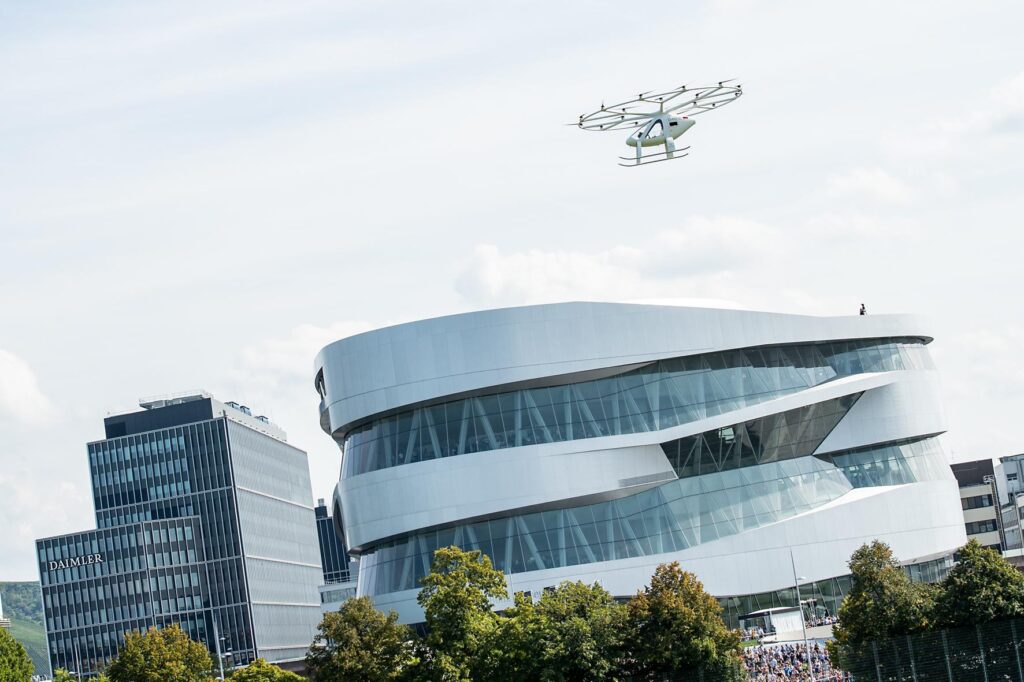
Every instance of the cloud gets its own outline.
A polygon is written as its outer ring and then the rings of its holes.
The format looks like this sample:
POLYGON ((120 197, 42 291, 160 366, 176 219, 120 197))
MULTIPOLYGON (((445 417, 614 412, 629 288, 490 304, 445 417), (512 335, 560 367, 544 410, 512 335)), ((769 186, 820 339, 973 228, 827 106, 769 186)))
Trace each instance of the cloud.
POLYGON ((283 336, 262 340, 242 350, 242 363, 247 374, 260 383, 276 385, 288 380, 303 379, 312 386, 314 358, 322 347, 336 340, 366 331, 374 327, 370 323, 361 321, 339 321, 325 327, 311 324, 300 324, 283 336))
POLYGON ((40 389, 34 373, 26 361, 13 353, 0 349, 0 420, 6 418, 29 424, 44 423, 52 414, 53 409, 50 401, 40 389))
POLYGON ((828 180, 828 192, 830 196, 838 198, 842 197, 865 198, 881 202, 901 204, 910 202, 915 196, 913 189, 906 183, 880 168, 857 168, 845 173, 831 176, 828 180))
POLYGON ((328 497, 337 481, 340 452, 336 444, 320 429, 318 417, 318 398, 313 385, 313 365, 315 356, 323 346, 336 340, 366 331, 376 326, 364 321, 346 320, 323 325, 306 323, 295 326, 278 336, 263 339, 243 348, 223 386, 218 387, 217 391, 243 401, 267 416, 286 431, 291 444, 307 452, 314 498, 328 497))
POLYGON ((661 231, 648 238, 591 251, 530 249, 514 252, 493 244, 479 244, 456 278, 455 289, 465 302, 475 306, 521 305, 572 300, 635 301, 671 301, 687 305, 727 307, 810 314, 830 314, 851 309, 863 296, 863 285, 855 284, 862 293, 852 294, 853 280, 835 277, 833 264, 836 253, 850 259, 870 258, 877 262, 877 239, 884 239, 892 254, 916 243, 925 227, 918 219, 831 210, 776 225, 732 216, 690 217, 681 227, 661 231))
POLYGON ((808 217, 801 227, 801 233, 807 238, 818 240, 827 240, 831 243, 847 240, 858 240, 884 238, 891 240, 898 237, 917 237, 924 228, 921 222, 915 219, 889 216, 878 216, 855 212, 829 212, 808 217))
POLYGON ((720 279, 773 251, 775 230, 759 223, 731 217, 697 217, 687 221, 684 227, 659 232, 651 240, 635 245, 619 245, 597 252, 531 250, 507 254, 494 245, 477 245, 469 264, 457 278, 456 289, 466 300, 481 304, 519 304, 578 299, 622 300, 672 297, 705 298, 700 292, 685 282, 703 274, 710 280, 720 279), (672 281, 677 287, 665 287, 672 281))
POLYGON ((1018 131, 1020 121, 1024 116, 1024 71, 993 88, 989 97, 978 107, 969 111, 961 117, 952 119, 950 128, 960 128, 968 132, 995 133, 1018 131))
POLYGON ((976 145, 985 143, 998 147, 1004 143, 1006 136, 1024 134, 1024 71, 991 88, 986 94, 966 96, 957 101, 955 106, 942 116, 936 117, 888 139, 889 147, 917 155, 930 156, 953 154, 967 154, 976 159, 980 153, 976 145))
POLYGON ((1010 399, 1019 395, 1019 388, 1024 382, 1024 366, 1018 361, 1020 350, 1024 345, 1024 327, 1013 325, 1001 329, 981 328, 957 334, 948 340, 948 352, 943 343, 940 347, 940 352, 936 354, 945 371, 954 379, 949 386, 949 392, 966 401, 984 395, 989 402, 995 398, 1010 399), (946 370, 946 363, 951 369, 946 370))
POLYGON ((0 563, 0 574, 6 580, 38 580, 35 560, 34 545, 36 539, 83 529, 91 525, 88 513, 92 503, 89 489, 66 479, 52 467, 42 466, 39 457, 25 458, 18 462, 13 462, 6 451, 4 471, 0 471, 0 495, 4 501, 0 508, 0 563), (46 514, 40 514, 41 505, 45 506, 46 514))
POLYGON ((1024 368, 1019 361, 1020 350, 1024 343, 1024 327, 1016 323, 997 327, 981 327, 944 337, 938 336, 933 348, 933 355, 941 375, 945 401, 951 408, 948 415, 951 440, 957 447, 953 457, 955 461, 973 460, 985 456, 1002 456, 1022 452, 1020 438, 1013 425, 1019 417, 1019 388, 1024 382, 1024 368))

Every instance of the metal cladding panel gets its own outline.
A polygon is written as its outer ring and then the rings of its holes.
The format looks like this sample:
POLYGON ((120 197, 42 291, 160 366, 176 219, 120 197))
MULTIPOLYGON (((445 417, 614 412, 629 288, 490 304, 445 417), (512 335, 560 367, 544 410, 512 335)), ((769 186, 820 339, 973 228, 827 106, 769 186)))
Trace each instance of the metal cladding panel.
POLYGON ((303 659, 316 633, 316 628, 322 616, 318 599, 316 604, 300 607, 272 604, 254 604, 252 608, 255 625, 255 633, 259 654, 270 662, 294 661, 303 659))
POLYGON ((917 370, 885 373, 892 380, 889 384, 867 392, 829 435, 817 451, 821 453, 845 449, 873 443, 880 443, 908 437, 944 433, 947 427, 941 402, 936 398, 940 393, 938 372, 934 370, 917 370))
POLYGON ((726 349, 817 340, 907 336, 924 336, 924 324, 918 317, 902 315, 819 317, 745 311, 654 305, 576 302, 484 311, 418 321, 356 335, 328 345, 317 355, 316 368, 323 371, 329 426, 331 433, 369 416, 406 405, 480 389, 553 376, 726 349))
POLYGON ((236 482, 239 523, 246 566, 256 645, 259 655, 275 661, 301 659, 319 621, 319 590, 322 574, 306 454, 282 442, 239 425, 228 422, 232 464, 236 482))
POLYGON ((239 512, 245 556, 277 560, 321 569, 318 540, 311 512, 295 505, 259 495, 240 489, 238 493, 239 512))
POLYGON ((232 453, 232 461, 235 483, 239 487, 296 503, 309 508, 312 512, 313 504, 307 454, 302 450, 234 422, 227 421, 232 453))

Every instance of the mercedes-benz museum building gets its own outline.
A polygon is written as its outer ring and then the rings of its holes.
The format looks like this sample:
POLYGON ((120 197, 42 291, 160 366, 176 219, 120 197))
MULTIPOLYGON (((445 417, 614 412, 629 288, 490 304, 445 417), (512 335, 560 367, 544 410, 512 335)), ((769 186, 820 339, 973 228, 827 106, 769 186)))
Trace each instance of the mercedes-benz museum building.
POLYGON ((423 620, 415 596, 437 548, 450 545, 482 550, 507 577, 511 590, 538 593, 565 580, 598 581, 615 596, 628 597, 647 584, 657 564, 677 560, 722 601, 731 624, 743 613, 796 604, 795 583, 818 610, 834 613, 849 585, 847 561, 857 546, 875 539, 886 541, 916 579, 936 579, 950 565, 952 553, 966 541, 958 490, 939 437, 945 429, 927 325, 918 317, 901 315, 824 317, 657 305, 576 302, 481 311, 402 324, 345 338, 326 346, 315 360, 322 426, 344 451, 333 507, 350 553, 359 559, 358 594, 372 596, 379 609, 396 609, 404 623, 423 620))

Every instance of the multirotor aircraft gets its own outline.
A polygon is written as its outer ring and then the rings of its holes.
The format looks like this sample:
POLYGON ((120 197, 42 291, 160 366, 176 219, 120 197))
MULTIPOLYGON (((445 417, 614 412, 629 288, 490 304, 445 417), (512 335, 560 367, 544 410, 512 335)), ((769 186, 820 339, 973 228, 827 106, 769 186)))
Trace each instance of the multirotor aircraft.
POLYGON ((740 85, 732 86, 726 85, 729 81, 721 81, 717 85, 692 88, 684 85, 670 91, 641 93, 636 98, 608 106, 602 105, 600 109, 590 114, 581 115, 577 124, 580 129, 601 131, 635 129, 626 140, 626 144, 636 149, 635 156, 619 157, 623 162, 621 166, 632 167, 681 158, 688 155, 689 146, 677 148, 675 140, 696 124, 692 117, 721 107, 738 98, 743 93, 740 85), (664 146, 664 151, 657 151, 644 154, 644 150, 664 146))

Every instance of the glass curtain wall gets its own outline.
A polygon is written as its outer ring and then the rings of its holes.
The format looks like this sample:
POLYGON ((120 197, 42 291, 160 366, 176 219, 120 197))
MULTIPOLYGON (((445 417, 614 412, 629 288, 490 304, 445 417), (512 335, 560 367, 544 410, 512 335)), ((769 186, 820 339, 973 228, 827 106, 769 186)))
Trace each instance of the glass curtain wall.
POLYGON ((679 479, 626 498, 579 507, 531 513, 419 533, 381 545, 359 559, 366 593, 377 594, 416 588, 429 571, 435 549, 453 544, 466 549, 479 549, 492 558, 495 567, 507 574, 672 552, 756 528, 808 511, 836 499, 853 488, 950 479, 952 475, 937 439, 931 438, 919 441, 882 444, 874 447, 774 462, 679 479))
MULTIPOLYGON (((836 615, 842 600, 852 587, 852 577, 845 575, 814 582, 800 584, 799 601, 805 602, 805 616, 810 623, 816 618, 836 615)), ((723 608, 723 618, 728 626, 733 628, 741 627, 741 617, 748 614, 770 608, 793 607, 798 603, 797 592, 794 586, 779 591, 738 596, 718 598, 723 608)), ((934 560, 903 566, 904 570, 914 582, 936 583, 944 579, 949 570, 953 565, 953 557, 942 557, 934 560)))
POLYGON ((796 392, 842 376, 871 372, 933 368, 923 340, 902 338, 847 341, 734 350, 662 360, 610 377, 562 385, 493 393, 419 407, 374 420, 350 431, 343 439, 343 478, 404 464, 495 449, 658 430, 706 418, 796 392))
POLYGON ((199 519, 189 518, 136 524, 40 541, 38 548, 47 633, 54 666, 87 673, 101 670, 120 648, 125 631, 141 630, 172 620, 179 623, 194 638, 205 641, 207 632, 206 612, 210 606, 199 519), (103 559, 95 563, 51 570, 55 563, 89 555, 103 559))
POLYGON ((89 444, 89 459, 97 510, 97 524, 100 529, 151 520, 198 516, 202 526, 203 551, 207 561, 210 596, 225 648, 233 650, 237 664, 252 661, 255 652, 240 539, 238 535, 238 512, 232 487, 233 481, 225 419, 221 418, 139 434, 113 438, 89 444))
POLYGON ((808 456, 812 454, 863 394, 857 393, 744 422, 664 443, 662 447, 678 476, 682 478, 808 456))

